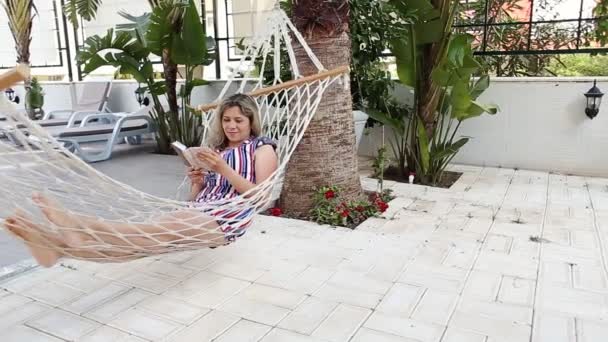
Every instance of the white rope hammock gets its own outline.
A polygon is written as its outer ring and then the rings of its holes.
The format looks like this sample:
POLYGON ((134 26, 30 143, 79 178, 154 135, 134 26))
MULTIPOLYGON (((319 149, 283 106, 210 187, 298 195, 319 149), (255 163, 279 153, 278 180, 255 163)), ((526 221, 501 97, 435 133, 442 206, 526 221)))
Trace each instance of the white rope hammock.
MULTIPOLYGON (((0 218, 13 234, 23 238, 41 265, 52 265, 59 256, 103 262, 115 262, 170 252, 224 245, 235 228, 251 219, 252 215, 266 209, 271 201, 273 189, 281 182, 289 159, 302 137, 318 106, 324 92, 333 82, 347 76, 347 67, 326 71, 283 11, 276 9, 266 13, 267 21, 263 31, 256 34, 244 53, 239 69, 242 75, 229 80, 218 97, 217 103, 234 92, 247 92, 255 98, 259 106, 264 135, 274 138, 278 143, 279 167, 269 178, 246 193, 234 198, 207 203, 196 203, 159 198, 142 192, 102 174, 80 159, 51 137, 49 133, 21 113, 4 113, 8 127, 26 126, 11 133, 18 144, 0 138, 0 218), (316 75, 303 77, 298 70, 298 61, 291 42, 292 37, 296 39, 318 70, 316 75), (280 47, 282 41, 287 49, 294 80, 281 80, 280 47), (272 86, 265 87, 263 81, 264 69, 273 63, 275 77, 272 86), (262 70, 252 70, 250 61, 262 57, 262 70), (273 61, 266 57, 273 52, 273 61)), ((203 114, 204 126, 209 127, 218 103, 199 107, 203 114)), ((203 145, 208 137, 205 129, 203 145)))

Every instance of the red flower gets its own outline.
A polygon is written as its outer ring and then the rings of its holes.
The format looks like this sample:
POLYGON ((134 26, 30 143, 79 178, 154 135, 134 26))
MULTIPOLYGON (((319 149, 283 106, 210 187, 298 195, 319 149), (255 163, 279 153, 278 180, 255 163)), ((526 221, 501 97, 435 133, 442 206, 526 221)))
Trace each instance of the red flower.
POLYGON ((366 209, 362 206, 360 205, 356 207, 355 210, 359 211, 357 212, 362 212, 366 209))
POLYGON ((281 216, 283 213, 281 208, 275 207, 270 209, 269 208, 270 215, 275 216, 281 216))
POLYGON ((324 194, 325 198, 327 199, 331 199, 335 197, 335 192, 332 190, 327 190, 324 194))
POLYGON ((380 212, 385 212, 388 208, 388 204, 380 200, 376 202, 377 207, 380 212))
POLYGON ((349 212, 348 210, 344 210, 341 212, 341 216, 343 217, 347 217, 349 216, 349 212))

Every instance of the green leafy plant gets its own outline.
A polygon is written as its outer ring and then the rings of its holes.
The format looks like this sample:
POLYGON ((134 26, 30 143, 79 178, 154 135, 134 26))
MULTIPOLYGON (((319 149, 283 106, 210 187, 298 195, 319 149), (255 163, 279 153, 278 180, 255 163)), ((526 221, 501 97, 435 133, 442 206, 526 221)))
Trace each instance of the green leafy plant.
POLYGON ((77 56, 77 60, 82 66, 85 75, 105 65, 117 67, 119 73, 130 74, 138 83, 146 85, 139 90, 151 93, 154 110, 153 117, 157 125, 157 143, 159 153, 171 154, 170 142, 178 140, 188 146, 198 146, 202 137, 201 118, 193 112, 190 106, 192 92, 195 87, 207 84, 205 80, 193 77, 195 68, 201 65, 209 65, 213 62, 214 47, 205 35, 196 6, 192 0, 182 1, 164 0, 155 5, 152 12, 136 17, 121 12, 120 14, 131 22, 119 26, 120 31, 110 30, 102 37, 96 35, 88 38, 85 42, 84 47, 77 56), (176 65, 183 65, 185 72, 185 82, 177 93, 176 82, 156 81, 151 59, 153 55, 170 56, 170 62, 176 65), (162 94, 169 98, 176 93, 181 100, 181 105, 174 110, 171 105, 166 109, 158 99, 162 94), (179 22, 179 30, 174 27, 174 22, 179 22))
POLYGON ((389 141, 392 153, 395 158, 396 166, 401 174, 406 174, 408 171, 408 143, 410 138, 411 106, 399 103, 393 97, 387 98, 382 106, 383 110, 368 108, 367 113, 371 118, 379 122, 390 129, 393 134, 389 141))
POLYGON ((383 191, 384 177, 384 173, 386 169, 390 163, 390 161, 387 156, 387 150, 385 145, 384 145, 378 149, 376 157, 375 157, 372 165, 373 171, 372 177, 378 179, 378 184, 379 192, 382 193, 383 191))
POLYGON ((78 18, 81 17, 85 20, 90 21, 95 19, 96 15, 98 9, 102 3, 102 0, 67 0, 63 8, 65 12, 67 17, 74 27, 78 27, 78 18))
POLYGON ((594 55, 576 54, 574 55, 567 55, 553 61, 549 68, 553 73, 559 76, 590 76, 594 77, 603 76, 608 76, 608 56, 604 55, 594 55))
POLYGON ((596 5, 593 10, 593 17, 600 18, 597 22, 595 26, 595 30, 593 32, 595 36, 595 40, 602 46, 608 45, 608 0, 598 0, 596 5))
POLYGON ((366 198, 355 200, 345 200, 341 198, 340 189, 335 186, 324 186, 317 189, 314 195, 313 203, 313 208, 310 213, 310 218, 317 223, 354 228, 368 218, 376 216, 384 212, 388 209, 388 202, 393 198, 390 190, 386 190, 380 193, 373 193, 366 198))
POLYGON ((447 165, 469 138, 461 138, 454 141, 458 129, 462 121, 478 116, 484 113, 495 114, 498 109, 494 106, 481 104, 475 100, 489 85, 489 76, 483 75, 474 81, 473 75, 481 72, 481 65, 474 57, 471 47, 473 39, 469 34, 453 34, 452 23, 459 3, 457 0, 417 1, 393 0, 394 5, 405 14, 414 9, 417 14, 417 19, 414 23, 407 25, 408 38, 391 41, 392 50, 396 58, 399 81, 405 86, 411 88, 414 94, 413 112, 407 125, 409 137, 409 143, 406 149, 408 168, 416 174, 423 184, 436 185, 441 179, 447 165))
POLYGON ((413 19, 413 13, 402 13, 385 1, 375 0, 349 0, 350 10, 350 28, 352 47, 351 74, 351 90, 353 101, 353 107, 364 111, 371 110, 386 112, 385 102, 390 98, 390 93, 395 85, 388 70, 388 61, 383 61, 383 56, 388 49, 391 40, 404 38, 407 33, 404 25, 413 19))
POLYGON ((32 119, 36 119, 42 116, 43 114, 41 111, 44 104, 44 93, 43 89, 40 85, 36 76, 31 81, 30 86, 26 92, 25 101, 25 105, 28 116, 32 119))

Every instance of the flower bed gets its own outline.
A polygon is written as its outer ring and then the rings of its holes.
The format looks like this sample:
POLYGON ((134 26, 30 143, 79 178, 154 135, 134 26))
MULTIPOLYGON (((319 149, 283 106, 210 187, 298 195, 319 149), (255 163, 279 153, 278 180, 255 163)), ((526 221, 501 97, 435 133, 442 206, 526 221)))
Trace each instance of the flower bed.
MULTIPOLYGON (((390 190, 385 190, 379 193, 377 192, 366 193, 364 197, 356 200, 351 200, 343 199, 339 188, 335 186, 325 186, 317 189, 313 201, 314 205, 308 218, 311 221, 323 224, 346 227, 353 229, 368 218, 378 216, 388 209, 388 202, 394 198, 391 194, 390 190)), ((275 207, 268 210, 268 214, 274 216, 283 216, 283 211, 279 208, 275 207)))

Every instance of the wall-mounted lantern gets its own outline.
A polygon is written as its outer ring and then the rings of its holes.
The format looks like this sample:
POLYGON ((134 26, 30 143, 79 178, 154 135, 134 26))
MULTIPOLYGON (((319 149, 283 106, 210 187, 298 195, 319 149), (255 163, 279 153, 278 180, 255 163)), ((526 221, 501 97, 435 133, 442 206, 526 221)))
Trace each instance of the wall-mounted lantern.
POLYGON ((587 116, 592 120, 599 112, 601 101, 604 94, 597 86, 596 82, 598 81, 594 80, 594 84, 592 88, 591 88, 584 94, 587 99, 585 112, 587 116))
POLYGON ((147 96, 145 96, 146 91, 145 88, 139 87, 135 90, 134 94, 135 92, 136 99, 140 106, 145 105, 143 106, 148 106, 150 102, 147 96))
POLYGON ((21 101, 20 100, 19 96, 17 96, 15 92, 12 88, 8 88, 6 89, 5 90, 5 94, 8 100, 17 104, 21 101))

